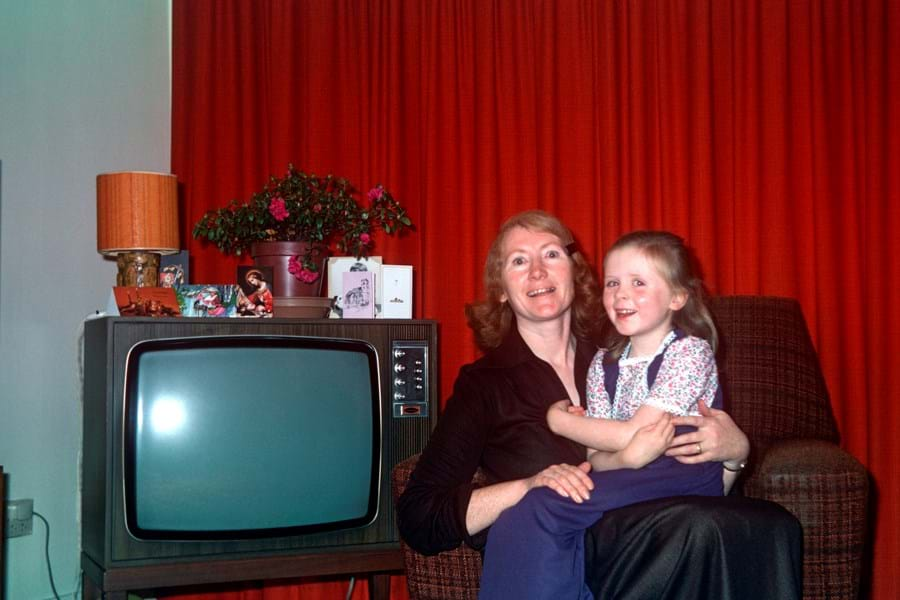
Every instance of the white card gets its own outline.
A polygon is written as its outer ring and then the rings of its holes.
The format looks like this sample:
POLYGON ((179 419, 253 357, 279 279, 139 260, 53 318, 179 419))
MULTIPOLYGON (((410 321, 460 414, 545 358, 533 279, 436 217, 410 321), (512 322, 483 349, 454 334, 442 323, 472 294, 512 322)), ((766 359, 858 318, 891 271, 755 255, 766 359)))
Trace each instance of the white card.
POLYGON ((382 265, 381 279, 382 283, 382 305, 381 318, 412 319, 412 295, 413 291, 412 282, 413 271, 410 265, 382 265))

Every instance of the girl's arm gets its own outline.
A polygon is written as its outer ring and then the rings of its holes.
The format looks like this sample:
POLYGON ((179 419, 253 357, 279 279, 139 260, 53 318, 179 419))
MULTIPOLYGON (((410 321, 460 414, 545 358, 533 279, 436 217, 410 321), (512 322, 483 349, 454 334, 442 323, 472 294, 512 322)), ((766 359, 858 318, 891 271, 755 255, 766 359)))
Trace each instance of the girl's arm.
POLYGON ((628 468, 635 469, 643 467, 663 454, 671 443, 674 436, 675 427, 671 415, 665 412, 659 420, 638 430, 625 448, 617 452, 595 451, 589 453, 589 458, 592 468, 597 471, 601 471, 628 468))
POLYGON ((585 417, 578 414, 568 412, 569 400, 553 403, 547 414, 547 419, 550 430, 559 435, 593 449, 610 452, 614 452, 626 448, 639 429, 659 421, 667 413, 659 408, 645 405, 640 408, 630 420, 624 421, 609 419, 585 417))

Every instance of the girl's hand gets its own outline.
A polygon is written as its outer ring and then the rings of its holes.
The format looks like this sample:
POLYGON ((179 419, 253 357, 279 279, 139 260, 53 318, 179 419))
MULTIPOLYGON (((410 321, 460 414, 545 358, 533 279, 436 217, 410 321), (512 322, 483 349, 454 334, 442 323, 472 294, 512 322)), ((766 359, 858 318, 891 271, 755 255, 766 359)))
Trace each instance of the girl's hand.
POLYGON ((551 404, 547 411, 546 418, 549 429, 553 432, 559 434, 562 427, 563 427, 568 414, 577 414, 571 410, 580 408, 572 405, 568 399, 555 402, 551 404))
POLYGON ((643 467, 663 454, 673 441, 675 428, 672 417, 669 413, 665 413, 658 421, 638 429, 629 443, 622 451, 622 461, 626 467, 635 469, 643 467))
POLYGON ((586 412, 583 406, 578 405, 578 406, 570 404, 567 408, 567 413, 582 417, 586 416, 586 412))
POLYGON ((586 461, 577 466, 566 464, 551 465, 525 481, 528 490, 538 487, 548 487, 564 497, 570 498, 577 503, 581 503, 589 498, 590 492, 593 488, 593 483, 587 474, 591 469, 590 464, 586 461))
POLYGON ((693 464, 710 461, 738 463, 746 460, 750 452, 749 440, 726 412, 708 407, 702 403, 698 403, 699 416, 681 416, 673 417, 673 424, 696 427, 696 431, 679 435, 673 440, 665 455, 675 457, 680 463, 693 464))

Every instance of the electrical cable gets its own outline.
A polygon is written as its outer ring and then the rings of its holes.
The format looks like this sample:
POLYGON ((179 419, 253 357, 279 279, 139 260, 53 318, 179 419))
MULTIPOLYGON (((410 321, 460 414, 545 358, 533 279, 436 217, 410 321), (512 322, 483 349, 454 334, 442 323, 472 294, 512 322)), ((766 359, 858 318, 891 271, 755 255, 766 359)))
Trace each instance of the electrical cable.
POLYGON ((349 582, 349 584, 346 596, 345 595, 345 600, 351 600, 355 585, 355 577, 351 576, 349 582))
POLYGON ((36 511, 32 511, 34 516, 35 516, 42 520, 46 528, 45 545, 45 557, 48 570, 49 578, 54 597, 56 600, 60 600, 60 598, 55 585, 52 569, 50 561, 49 548, 50 526, 48 520, 42 515, 36 511))

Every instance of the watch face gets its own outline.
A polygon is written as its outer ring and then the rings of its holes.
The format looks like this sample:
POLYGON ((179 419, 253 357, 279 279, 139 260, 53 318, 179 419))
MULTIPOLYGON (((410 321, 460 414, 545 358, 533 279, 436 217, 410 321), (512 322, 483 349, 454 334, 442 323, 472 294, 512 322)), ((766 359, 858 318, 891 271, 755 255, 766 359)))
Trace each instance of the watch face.
POLYGON ((722 464, 725 469, 732 472, 739 472, 743 470, 747 465, 747 461, 741 461, 735 468, 727 464, 727 462, 723 462, 722 464))

